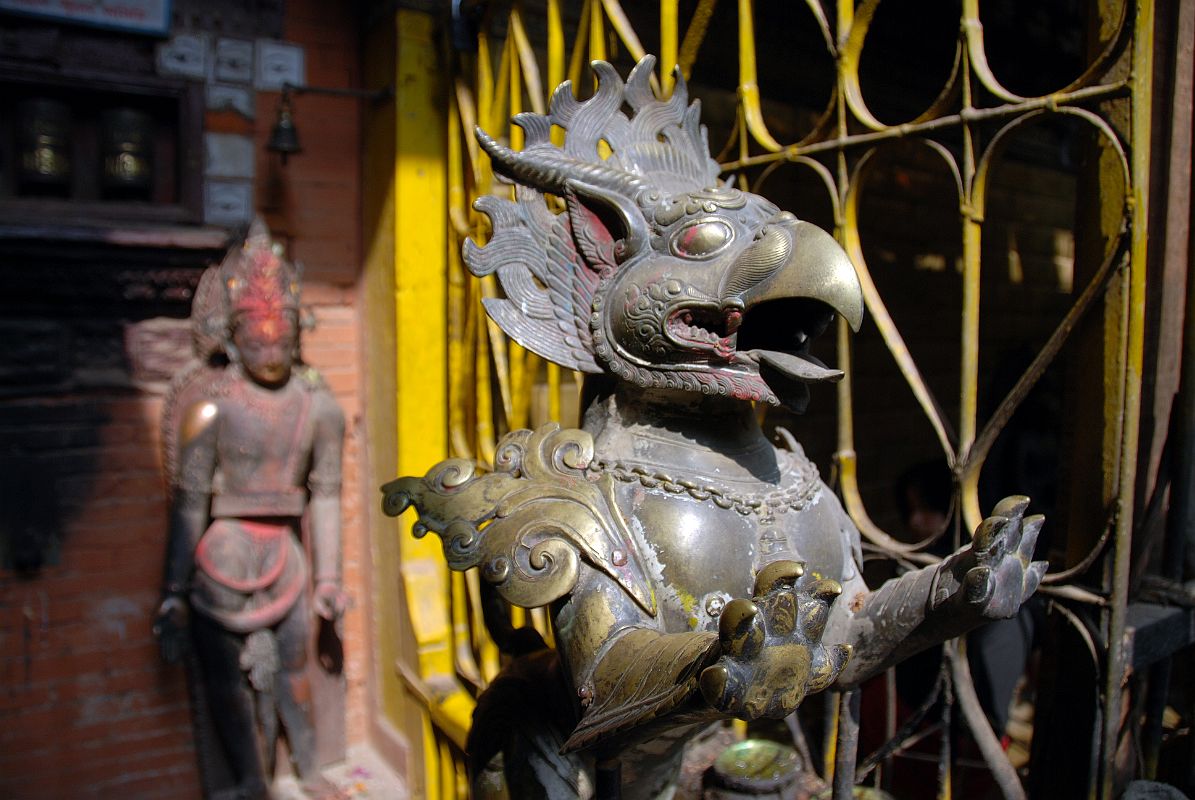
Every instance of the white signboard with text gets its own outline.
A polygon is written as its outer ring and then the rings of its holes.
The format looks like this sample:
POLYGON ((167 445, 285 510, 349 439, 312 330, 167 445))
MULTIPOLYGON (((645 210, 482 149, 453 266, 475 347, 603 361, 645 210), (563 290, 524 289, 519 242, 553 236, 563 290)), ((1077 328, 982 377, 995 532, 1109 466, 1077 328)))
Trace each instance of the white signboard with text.
POLYGON ((165 36, 169 29, 171 0, 0 0, 0 10, 59 20, 63 22, 165 36))

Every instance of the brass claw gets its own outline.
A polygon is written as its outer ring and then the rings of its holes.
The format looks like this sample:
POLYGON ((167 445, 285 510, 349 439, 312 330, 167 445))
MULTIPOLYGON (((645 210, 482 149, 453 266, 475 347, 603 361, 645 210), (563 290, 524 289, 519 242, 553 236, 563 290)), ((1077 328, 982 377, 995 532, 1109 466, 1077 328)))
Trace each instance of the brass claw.
POLYGON ((806 638, 813 641, 819 641, 823 633, 829 617, 829 607, 826 603, 812 600, 803 605, 801 617, 801 628, 806 638))
POLYGON ((1023 495, 1013 495, 1000 500, 992 511, 992 516, 999 517, 1003 517, 1011 519, 1022 517, 1030 502, 1030 498, 1023 495))
POLYGON ((837 678, 849 661, 853 653, 853 649, 850 645, 840 644, 826 647, 823 654, 816 660, 811 670, 807 691, 812 694, 821 691, 829 687, 837 678))
POLYGON ((725 701, 729 679, 729 673, 725 666, 718 664, 708 667, 702 671, 700 678, 700 687, 703 695, 708 702, 717 707, 725 706, 725 701))
POLYGON ((977 566, 968 571, 964 579, 964 593, 968 602, 977 605, 981 605, 987 602, 992 596, 995 590, 995 582, 990 568, 986 566, 977 566))
POLYGON ((1018 551, 1023 561, 1027 562, 1031 561, 1039 534, 1046 520, 1043 515, 1037 514, 1024 519, 1022 526, 1022 536, 1018 551))
POLYGON ((779 560, 766 565, 756 576, 753 595, 757 597, 766 594, 776 588, 781 587, 792 587, 799 578, 804 575, 804 563, 790 560, 779 560))
POLYGON ((830 579, 821 579, 808 588, 808 592, 810 596, 825 603, 832 603, 843 591, 841 584, 837 581, 830 579))
POLYGON ((1010 518, 997 515, 993 515, 984 519, 976 530, 972 546, 977 558, 982 561, 997 560, 1006 552, 1007 546, 1005 530, 1013 522, 1010 518))
POLYGON ((719 627, 720 638, 725 652, 738 657, 750 657, 759 651, 762 646, 765 636, 762 626, 757 622, 758 608, 753 602, 743 599, 736 599, 728 603, 721 616, 719 627))

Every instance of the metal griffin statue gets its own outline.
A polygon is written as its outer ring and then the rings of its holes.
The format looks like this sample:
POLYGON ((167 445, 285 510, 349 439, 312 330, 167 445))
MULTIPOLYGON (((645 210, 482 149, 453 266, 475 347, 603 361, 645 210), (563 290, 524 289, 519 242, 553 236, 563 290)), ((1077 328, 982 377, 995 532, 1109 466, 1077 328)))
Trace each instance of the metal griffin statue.
POLYGON ((465 243, 465 263, 477 277, 497 273, 506 298, 484 300, 489 315, 517 342, 556 364, 586 373, 582 428, 513 431, 499 443, 493 473, 460 458, 439 463, 423 478, 404 477, 383 486, 387 513, 417 508, 416 536, 436 532, 452 569, 480 568, 484 586, 512 605, 549 607, 557 650, 536 650, 537 636, 517 637, 491 623, 500 645, 519 654, 478 701, 468 753, 476 790, 497 774, 515 798, 589 796, 609 781, 626 799, 664 796, 675 783, 687 741, 716 720, 787 717, 809 693, 853 686, 903 658, 991 619, 1011 616, 1038 585, 1046 565, 1030 560, 1042 518, 1024 518, 1027 498, 1009 498, 977 529, 972 543, 941 562, 868 589, 861 576, 860 534, 790 434, 779 449, 762 435, 753 402, 804 410, 809 384, 843 377, 808 355, 809 343, 840 313, 856 331, 864 314, 860 285, 848 257, 832 237, 762 198, 723 183, 679 71, 671 99, 659 101, 649 85, 655 59, 646 57, 624 83, 608 63, 592 64, 601 84, 592 98, 580 103, 567 82, 555 91, 548 115, 519 114, 527 145, 516 152, 477 130, 496 172, 516 184, 516 201, 482 196, 475 205, 492 220, 493 236, 485 247, 465 243), (545 193, 564 199, 565 212, 552 214, 545 193), (566 131, 562 148, 549 139, 553 125, 566 131))
POLYGON ((340 494, 344 417, 318 373, 299 362, 300 315, 298 273, 274 246, 264 225, 258 220, 243 243, 203 276, 193 303, 192 321, 197 362, 173 381, 162 428, 170 490, 168 543, 163 598, 155 626, 165 661, 189 660, 199 754, 207 797, 268 798, 280 719, 303 787, 310 796, 337 797, 336 789, 319 775, 310 689, 305 673, 312 613, 332 622, 344 612, 346 600, 341 588, 340 494), (304 513, 314 563, 312 571, 300 535, 304 513))

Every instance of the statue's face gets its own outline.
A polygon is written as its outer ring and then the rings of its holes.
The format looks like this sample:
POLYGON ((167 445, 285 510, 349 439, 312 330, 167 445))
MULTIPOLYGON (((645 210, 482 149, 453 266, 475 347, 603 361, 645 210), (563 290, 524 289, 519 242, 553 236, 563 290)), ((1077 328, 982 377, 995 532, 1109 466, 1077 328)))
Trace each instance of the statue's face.
POLYGON ((830 236, 755 194, 722 188, 665 198, 646 217, 649 245, 621 266, 604 303, 604 338, 614 353, 646 374, 658 373, 661 385, 690 376, 701 385, 713 381, 728 394, 746 400, 769 400, 801 412, 808 399, 808 383, 838 380, 843 373, 827 368, 809 355, 810 341, 823 332, 837 311, 856 327, 863 309, 858 281, 846 255, 830 236))
POLYGON ((289 379, 294 361, 298 335, 297 321, 291 313, 280 316, 261 317, 245 316, 237 322, 233 335, 233 342, 240 356, 241 363, 246 373, 257 383, 268 388, 274 388, 284 385, 289 379))

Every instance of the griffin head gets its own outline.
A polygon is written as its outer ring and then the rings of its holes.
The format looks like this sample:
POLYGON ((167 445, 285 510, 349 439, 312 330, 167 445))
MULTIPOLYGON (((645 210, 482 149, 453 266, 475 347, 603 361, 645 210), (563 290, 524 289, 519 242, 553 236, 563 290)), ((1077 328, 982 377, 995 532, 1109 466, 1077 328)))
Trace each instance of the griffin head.
POLYGON ((808 354, 810 341, 827 327, 836 311, 857 331, 863 313, 862 290, 848 257, 831 236, 760 197, 719 183, 719 166, 710 158, 705 129, 699 123, 699 102, 688 103, 684 80, 676 73, 676 88, 668 101, 657 100, 649 86, 655 58, 648 55, 634 68, 625 85, 609 63, 593 62, 600 86, 587 102, 575 100, 569 81, 556 88, 548 115, 520 114, 513 119, 526 133, 526 147, 513 151, 478 129, 477 138, 491 157, 495 171, 516 184, 516 201, 484 196, 474 206, 491 217, 493 236, 485 248, 466 241, 464 256, 470 271, 479 276, 496 272, 507 297, 484 301, 489 315, 518 343, 561 366, 592 373, 609 372, 642 386, 672 388, 760 401, 803 411, 810 382, 839 380, 843 373, 825 367, 808 354), (568 213, 552 214, 543 194, 563 197, 568 213), (550 141, 553 125, 566 131, 562 148, 550 141))

